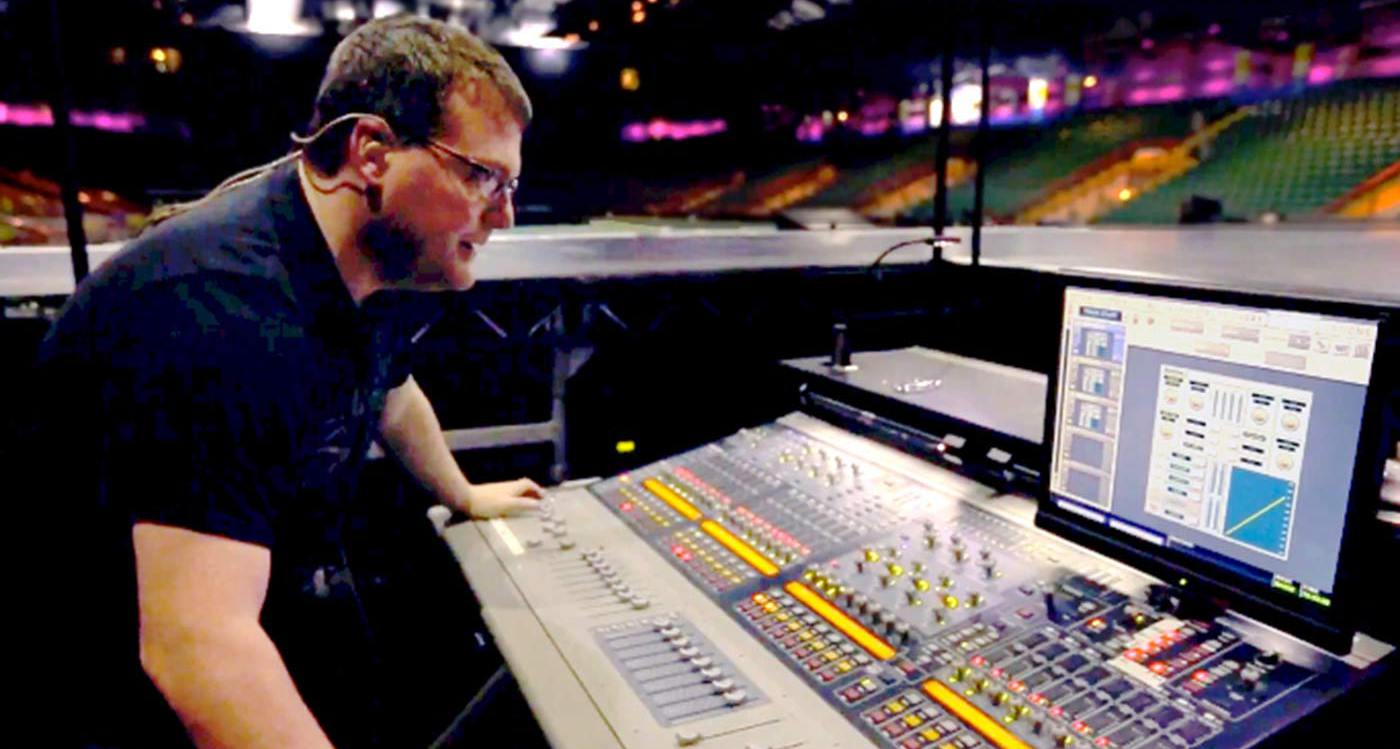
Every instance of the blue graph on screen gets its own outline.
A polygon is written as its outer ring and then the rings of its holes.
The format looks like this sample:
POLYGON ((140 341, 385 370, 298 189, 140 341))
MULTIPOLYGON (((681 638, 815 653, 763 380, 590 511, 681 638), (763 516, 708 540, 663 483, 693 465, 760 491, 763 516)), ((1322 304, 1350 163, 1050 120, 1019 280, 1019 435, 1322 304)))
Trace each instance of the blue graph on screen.
POLYGON ((1226 513, 1224 535, 1229 538, 1275 556, 1284 556, 1287 550, 1296 487, 1292 481, 1255 472, 1237 466, 1232 468, 1226 513))

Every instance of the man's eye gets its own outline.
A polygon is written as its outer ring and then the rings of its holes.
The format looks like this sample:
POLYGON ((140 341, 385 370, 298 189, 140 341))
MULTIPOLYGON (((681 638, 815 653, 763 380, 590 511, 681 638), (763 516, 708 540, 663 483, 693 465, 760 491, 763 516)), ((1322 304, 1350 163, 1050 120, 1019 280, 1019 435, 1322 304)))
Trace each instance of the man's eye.
POLYGON ((492 170, 482 166, 474 164, 469 164, 470 168, 470 178, 476 182, 486 182, 495 180, 496 173, 492 170))

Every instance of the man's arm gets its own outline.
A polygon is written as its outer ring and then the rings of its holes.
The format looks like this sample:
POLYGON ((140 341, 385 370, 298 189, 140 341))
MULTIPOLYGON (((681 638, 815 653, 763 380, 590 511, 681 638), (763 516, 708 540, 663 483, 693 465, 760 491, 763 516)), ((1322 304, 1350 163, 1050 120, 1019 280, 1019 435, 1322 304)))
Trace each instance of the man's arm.
POLYGON ((200 749, 331 749, 331 743, 301 698, 275 646, 260 625, 259 617, 267 588, 271 563, 269 550, 261 546, 169 526, 138 521, 133 527, 140 623, 140 657, 143 668, 179 716, 200 749))
POLYGON ((527 478, 504 482, 472 485, 463 474, 444 439, 440 424, 426 396, 411 376, 405 383, 389 393, 380 422, 380 431, 389 449, 418 481, 439 500, 473 517, 482 518, 514 515, 534 509, 543 492, 536 483, 527 478))

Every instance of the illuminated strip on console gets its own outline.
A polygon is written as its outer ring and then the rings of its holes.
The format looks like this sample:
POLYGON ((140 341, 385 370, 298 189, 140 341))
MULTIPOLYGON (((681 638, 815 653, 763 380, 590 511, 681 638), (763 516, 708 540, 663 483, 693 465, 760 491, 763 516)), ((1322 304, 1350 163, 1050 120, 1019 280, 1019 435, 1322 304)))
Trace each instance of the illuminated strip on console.
POLYGON ((923 683, 922 688, 925 693, 954 716, 970 727, 998 749, 1032 749, 1032 747, 1004 727, 995 719, 991 717, 957 693, 940 682, 931 680, 923 683))
POLYGON ((701 529, 766 577, 774 577, 779 571, 779 567, 739 538, 735 536, 717 522, 706 520, 701 523, 701 529))
POLYGON ((700 519, 703 515, 700 511, 668 487, 653 477, 642 482, 645 488, 687 519, 692 521, 700 519))
POLYGON ((784 584, 784 590, 879 660, 889 660, 897 653, 893 647, 829 602, 817 593, 800 582, 794 581, 784 584))

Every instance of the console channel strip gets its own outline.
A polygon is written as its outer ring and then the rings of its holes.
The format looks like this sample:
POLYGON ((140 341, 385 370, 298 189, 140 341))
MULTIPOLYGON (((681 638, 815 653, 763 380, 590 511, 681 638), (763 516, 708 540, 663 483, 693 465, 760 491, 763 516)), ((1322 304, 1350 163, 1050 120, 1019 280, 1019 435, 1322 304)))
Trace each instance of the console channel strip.
POLYGON ((896 528, 939 497, 933 489, 853 457, 782 425, 746 429, 724 440, 599 483, 590 490, 644 538, 661 549, 705 590, 720 593, 781 574, 873 534, 896 528))

